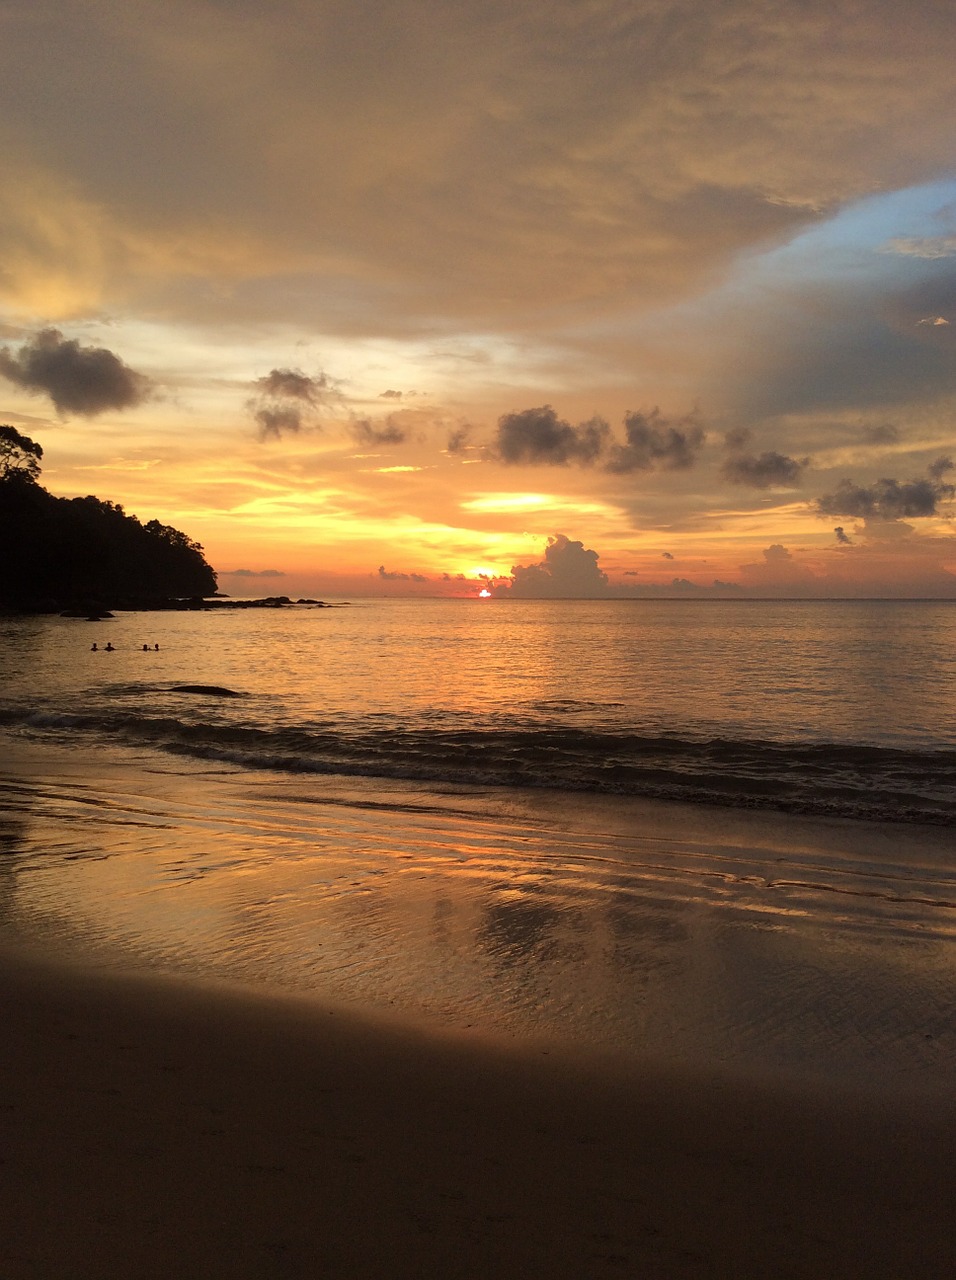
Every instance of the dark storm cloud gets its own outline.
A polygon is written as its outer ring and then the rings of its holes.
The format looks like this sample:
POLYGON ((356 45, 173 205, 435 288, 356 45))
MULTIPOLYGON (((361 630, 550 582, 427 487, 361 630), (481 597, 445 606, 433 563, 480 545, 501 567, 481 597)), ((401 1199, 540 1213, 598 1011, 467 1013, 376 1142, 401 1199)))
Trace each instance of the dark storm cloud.
POLYGON ((892 478, 881 478, 869 486, 860 486, 847 479, 841 480, 835 491, 818 499, 817 508, 821 515, 851 516, 865 519, 874 517, 888 521, 909 518, 936 516, 939 503, 956 495, 956 486, 943 482, 941 476, 954 466, 949 458, 939 459, 929 467, 929 477, 902 481, 892 478))
POLYGON ((543 561, 527 566, 515 566, 512 570, 512 583, 510 587, 496 589, 499 593, 530 598, 562 598, 603 596, 608 594, 608 577, 598 566, 598 552, 583 547, 583 542, 570 540, 564 533, 549 538, 543 561))
POLYGON ((674 470, 690 468, 694 463, 705 439, 705 434, 692 414, 674 423, 661 416, 656 407, 648 414, 641 412, 628 413, 624 418, 625 445, 615 444, 611 448, 606 465, 607 471, 620 474, 655 469, 674 470))
POLYGON ((808 458, 798 460, 771 450, 757 454, 747 450, 752 434, 746 429, 728 432, 725 437, 725 444, 730 454, 721 467, 721 474, 732 483, 762 489, 781 486, 788 486, 798 482, 801 474, 809 462, 808 458))
POLYGON ((839 545, 852 545, 852 540, 845 532, 842 526, 838 526, 833 530, 839 545))
POLYGON ((506 464, 566 466, 572 462, 585 466, 593 465, 604 447, 609 428, 603 420, 597 418, 576 427, 559 417, 551 405, 543 406, 505 415, 499 419, 496 443, 497 456, 506 464))
POLYGON ((350 431, 356 441, 363 446, 376 446, 388 444, 404 444, 408 438, 408 431, 390 418, 381 423, 375 423, 368 419, 360 419, 353 422, 350 426, 350 431))
POLYGON ((59 329, 47 328, 38 332, 14 354, 9 348, 0 348, 0 376, 31 393, 48 395, 60 415, 94 416, 112 409, 117 410, 138 406, 150 396, 153 386, 151 380, 133 370, 109 349, 81 345, 78 341, 64 338, 59 329))
POLYGON ((317 425, 317 413, 329 403, 335 394, 335 387, 331 378, 323 372, 313 376, 289 368, 276 368, 253 382, 254 393, 246 403, 257 425, 260 440, 277 439, 300 433, 305 427, 317 425))

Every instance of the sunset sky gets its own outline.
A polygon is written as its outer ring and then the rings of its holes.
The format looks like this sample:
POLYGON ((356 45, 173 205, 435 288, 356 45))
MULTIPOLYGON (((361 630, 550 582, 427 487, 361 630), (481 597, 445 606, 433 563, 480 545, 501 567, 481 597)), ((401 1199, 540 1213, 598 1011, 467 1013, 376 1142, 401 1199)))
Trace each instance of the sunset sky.
POLYGON ((43 483, 58 495, 94 494, 183 529, 203 544, 223 590, 235 595, 474 594, 490 580, 518 595, 956 596, 956 291, 956 20, 949 0, 771 3, 766 0, 269 0, 0 0, 0 418, 44 446, 43 483))

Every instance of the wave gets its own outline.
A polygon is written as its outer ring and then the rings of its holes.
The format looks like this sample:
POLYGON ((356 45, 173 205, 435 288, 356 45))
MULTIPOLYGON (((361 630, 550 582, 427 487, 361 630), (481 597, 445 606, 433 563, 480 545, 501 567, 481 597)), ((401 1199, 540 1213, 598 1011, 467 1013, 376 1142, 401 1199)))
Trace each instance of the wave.
POLYGON ((413 780, 427 783, 487 787, 543 788, 634 796, 885 821, 947 823, 956 818, 956 752, 828 742, 800 743, 717 737, 702 740, 680 735, 600 732, 566 726, 511 726, 477 723, 463 727, 417 726, 390 722, 276 727, 234 720, 225 723, 103 708, 86 711, 36 710, 9 707, 0 710, 0 723, 14 731, 71 738, 80 736, 253 768, 289 772, 413 780))

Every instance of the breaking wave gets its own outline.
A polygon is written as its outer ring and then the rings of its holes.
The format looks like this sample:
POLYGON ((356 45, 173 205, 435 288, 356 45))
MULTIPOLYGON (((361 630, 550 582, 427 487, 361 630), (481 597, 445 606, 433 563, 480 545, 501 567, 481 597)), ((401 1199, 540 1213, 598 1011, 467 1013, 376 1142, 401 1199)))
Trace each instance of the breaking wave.
POLYGON ((828 742, 793 743, 744 738, 605 732, 565 725, 471 723, 410 725, 379 717, 356 721, 271 725, 244 718, 195 715, 192 719, 108 708, 67 711, 10 707, 0 710, 0 724, 24 734, 100 741, 265 770, 415 781, 451 785, 559 789, 885 821, 947 823, 956 818, 956 752, 828 742))

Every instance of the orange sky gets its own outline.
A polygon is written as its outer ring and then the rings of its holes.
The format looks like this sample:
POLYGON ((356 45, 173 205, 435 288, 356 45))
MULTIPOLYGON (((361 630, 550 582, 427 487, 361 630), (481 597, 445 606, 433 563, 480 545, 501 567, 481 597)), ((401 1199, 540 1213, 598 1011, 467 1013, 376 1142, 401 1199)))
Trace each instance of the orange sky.
POLYGON ((10 0, 0 8, 0 418, 44 445, 44 483, 57 494, 95 493, 197 537, 230 594, 476 593, 489 576, 519 594, 956 595, 951 458, 956 457, 956 185, 951 138, 956 98, 956 23, 936 2, 699 5, 696 0, 561 0, 516 6, 488 0, 353 3, 313 0, 221 4, 195 0, 10 0))

